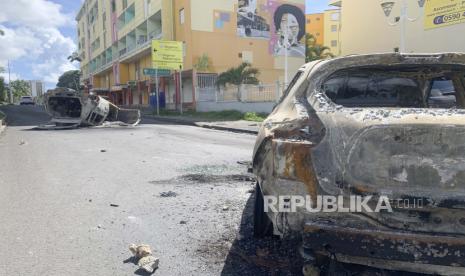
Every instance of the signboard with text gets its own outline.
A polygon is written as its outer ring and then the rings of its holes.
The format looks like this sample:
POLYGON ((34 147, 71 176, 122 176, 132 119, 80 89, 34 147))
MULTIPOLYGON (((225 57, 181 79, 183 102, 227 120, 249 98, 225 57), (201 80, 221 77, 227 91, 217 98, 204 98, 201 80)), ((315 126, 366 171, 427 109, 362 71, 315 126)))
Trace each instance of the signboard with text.
POLYGON ((146 75, 150 76, 154 76, 158 75, 160 77, 170 76, 170 70, 164 69, 146 68, 143 69, 143 74, 146 75))
POLYGON ((153 67, 160 69, 175 70, 179 70, 183 68, 183 43, 179 41, 172 41, 156 40, 152 40, 152 59, 153 67))
POLYGON ((456 24, 465 23, 465 0, 427 0, 425 7, 425 16, 424 21, 425 29, 428 30, 448 26, 456 24))

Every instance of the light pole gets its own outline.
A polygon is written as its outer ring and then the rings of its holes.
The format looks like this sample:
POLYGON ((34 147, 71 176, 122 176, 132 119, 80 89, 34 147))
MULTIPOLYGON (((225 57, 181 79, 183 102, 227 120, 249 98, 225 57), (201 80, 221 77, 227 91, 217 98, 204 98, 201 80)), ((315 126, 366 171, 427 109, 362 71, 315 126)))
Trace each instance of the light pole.
POLYGON ((289 38, 289 15, 284 15, 287 16, 286 22, 286 26, 284 29, 284 44, 283 42, 285 59, 284 64, 285 73, 284 80, 284 87, 285 89, 288 83, 288 48, 290 47, 289 38))
MULTIPOLYGON (((416 18, 410 18, 408 15, 408 4, 407 0, 402 0, 400 16, 396 17, 396 21, 394 23, 388 22, 389 26, 396 26, 400 23, 400 45, 399 49, 400 53, 406 53, 406 29, 407 21, 412 22, 418 20, 420 16, 416 18)), ((384 0, 380 3, 386 17, 389 18, 390 14, 396 3, 392 1, 384 1, 384 0)), ((426 0, 418 0, 418 5, 421 10, 424 6, 426 0)))
POLYGON ((10 63, 8 59, 8 86, 9 94, 10 104, 13 104, 13 99, 11 87, 10 69, 10 63))

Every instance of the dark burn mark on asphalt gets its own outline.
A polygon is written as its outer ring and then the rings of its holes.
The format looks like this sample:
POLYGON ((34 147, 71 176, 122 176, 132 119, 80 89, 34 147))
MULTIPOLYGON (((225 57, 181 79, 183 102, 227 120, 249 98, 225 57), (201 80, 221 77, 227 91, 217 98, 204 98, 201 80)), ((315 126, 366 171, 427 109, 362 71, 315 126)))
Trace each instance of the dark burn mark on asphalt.
POLYGON ((202 174, 186 174, 181 176, 166 180, 159 180, 149 181, 150 184, 164 184, 181 183, 190 184, 188 183, 202 184, 221 183, 244 182, 255 182, 255 178, 250 175, 235 174, 225 175, 216 175, 202 174))

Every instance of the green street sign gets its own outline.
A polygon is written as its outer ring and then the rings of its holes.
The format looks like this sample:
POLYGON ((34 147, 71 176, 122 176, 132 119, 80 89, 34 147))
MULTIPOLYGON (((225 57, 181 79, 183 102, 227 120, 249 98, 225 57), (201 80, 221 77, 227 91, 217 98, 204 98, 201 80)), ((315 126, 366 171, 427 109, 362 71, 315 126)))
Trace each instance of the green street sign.
POLYGON ((170 76, 170 70, 162 69, 158 69, 158 73, 157 71, 156 73, 157 69, 153 68, 144 68, 143 70, 143 74, 145 75, 154 76, 158 75, 159 77, 163 77, 170 76))

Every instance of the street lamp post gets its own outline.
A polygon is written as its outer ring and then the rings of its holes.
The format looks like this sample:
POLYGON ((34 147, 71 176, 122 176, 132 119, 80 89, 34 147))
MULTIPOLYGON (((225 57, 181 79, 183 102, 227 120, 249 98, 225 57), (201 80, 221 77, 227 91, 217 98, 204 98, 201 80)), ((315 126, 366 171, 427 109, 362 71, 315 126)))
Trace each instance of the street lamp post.
POLYGON ((11 87, 10 69, 10 63, 8 59, 8 86, 9 94, 10 104, 13 104, 13 99, 11 87))
MULTIPOLYGON (((407 0, 402 0, 400 16, 396 18, 395 24, 388 21, 388 24, 392 26, 396 26, 400 23, 400 45, 399 49, 400 53, 406 53, 406 33, 407 21, 412 22, 417 20, 421 17, 414 18, 410 18, 408 15, 408 4, 407 0)), ((384 1, 384 0, 380 3, 382 8, 387 19, 390 15, 392 10, 396 3, 392 1, 384 1)), ((425 0, 418 0, 418 6, 422 9, 425 3, 425 0)))

